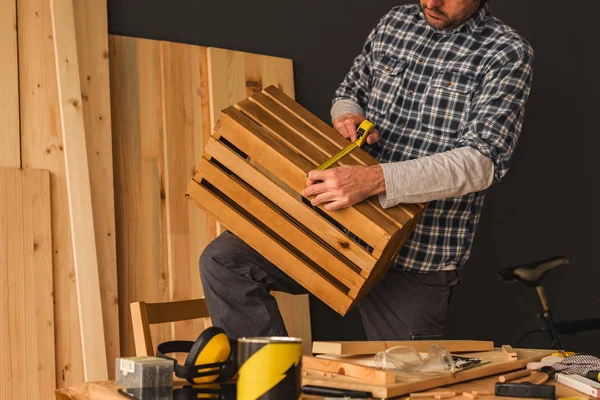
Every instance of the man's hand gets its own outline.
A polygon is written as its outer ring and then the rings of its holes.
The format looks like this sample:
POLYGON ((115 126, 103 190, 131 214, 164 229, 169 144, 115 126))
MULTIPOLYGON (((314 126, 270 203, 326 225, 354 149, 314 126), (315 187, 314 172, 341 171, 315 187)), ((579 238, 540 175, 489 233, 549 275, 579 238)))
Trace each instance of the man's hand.
POLYGON ((317 206, 326 203, 324 207, 326 210, 331 211, 351 206, 360 202, 371 196, 385 192, 385 182, 383 172, 379 165, 371 166, 367 167, 354 165, 350 166, 347 165, 326 170, 314 170, 309 172, 307 182, 307 186, 302 192, 302 196, 306 197, 315 196, 311 201, 312 205, 317 206))
MULTIPOLYGON (((359 113, 349 113, 341 116, 337 118, 333 121, 333 126, 344 138, 348 139, 353 143, 357 138, 357 126, 367 118, 359 113)), ((367 144, 371 144, 376 143, 379 139, 379 134, 376 130, 372 130, 366 140, 367 144)))

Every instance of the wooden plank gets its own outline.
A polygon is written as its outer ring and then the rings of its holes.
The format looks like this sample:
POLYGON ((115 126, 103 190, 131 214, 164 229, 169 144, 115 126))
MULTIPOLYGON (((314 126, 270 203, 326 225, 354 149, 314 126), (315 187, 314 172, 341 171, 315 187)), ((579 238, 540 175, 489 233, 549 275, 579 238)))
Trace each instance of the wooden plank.
MULTIPOLYGON (((170 300, 169 291, 170 286, 167 260, 164 174, 163 117, 160 42, 140 39, 110 36, 111 93, 115 179, 115 197, 117 248, 120 308, 121 352, 124 357, 136 355, 132 333, 130 304, 137 301, 162 302, 170 300)), ((171 327, 167 324, 150 327, 155 342, 170 340, 172 336, 171 327)))
POLYGON ((357 379, 340 376, 324 376, 310 373, 303 377, 303 385, 314 385, 372 392, 374 398, 389 398, 439 387, 499 374, 526 367, 527 363, 537 361, 552 353, 552 350, 519 350, 519 360, 507 361, 499 348, 495 350, 481 353, 469 353, 468 355, 483 359, 489 363, 453 374, 420 380, 383 385, 374 384, 357 379))
POLYGON ((73 0, 51 0, 51 8, 60 110, 63 137, 72 240, 79 309, 79 318, 83 351, 84 377, 86 381, 104 380, 108 378, 100 289, 90 186, 79 73, 73 4, 73 0))
POLYGON ((2 356, 0 362, 0 399, 53 399, 53 391, 56 387, 55 364, 51 229, 50 188, 50 177, 48 171, 0 168, 0 185, 4 193, 0 202, 0 282, 2 301, 0 307, 0 349, 2 356))
POLYGON ((356 378, 366 381, 378 384, 392 384, 396 382, 396 375, 394 371, 381 370, 349 362, 307 356, 303 356, 302 361, 302 368, 319 371, 333 373, 356 378))
POLYGON ((276 300, 287 332, 290 337, 294 337, 302 339, 303 355, 312 355, 312 338, 310 314, 309 294, 303 294, 295 295, 282 292, 270 292, 276 300))
POLYGON ((345 355, 362 354, 375 354, 379 352, 395 346, 410 346, 421 352, 427 352, 429 348, 432 344, 437 344, 445 346, 451 352, 469 352, 490 351, 494 350, 494 345, 492 341, 451 340, 441 340, 439 341, 393 341, 389 342, 381 341, 353 341, 329 342, 317 341, 313 343, 313 353, 320 354, 345 355))
POLYGON ((19 111, 19 93, 17 39, 17 27, 16 0, 0 0, 0 85, 1 89, 0 94, 0 167, 8 167, 21 168, 21 163, 19 111))
MULTIPOLYGON (((279 178, 299 193, 306 185, 306 174, 313 168, 311 164, 275 139, 232 107, 222 113, 219 126, 213 135, 217 138, 221 135, 248 154, 254 161, 271 171, 279 178), (253 135, 248 135, 249 131, 253 135)), ((397 230, 397 226, 386 220, 381 221, 381 225, 372 223, 375 211, 364 203, 360 203, 355 206, 331 212, 319 207, 322 210, 351 231, 358 234, 362 239, 374 248, 373 256, 377 258, 381 253, 390 236, 397 230)))
POLYGON ((292 278, 316 295, 321 297, 333 309, 342 315, 346 313, 351 302, 349 297, 345 296, 331 284, 307 266, 285 247, 272 240, 268 235, 256 227, 253 223, 242 216, 203 187, 192 180, 188 189, 188 195, 199 206, 207 210, 220 209, 219 218, 235 235, 247 237, 246 243, 270 261, 277 264, 289 265, 292 278), (203 199, 201 203, 193 199, 203 199))
POLYGON ((73 2, 82 100, 92 202, 92 208, 99 268, 99 277, 105 338, 106 354, 109 379, 114 379, 115 360, 120 354, 117 271, 116 256, 114 196, 110 95, 108 48, 107 6, 106 1, 79 0, 73 2))
MULTIPOLYGON (((353 299, 365 280, 357 273, 351 270, 348 265, 338 258, 296 226, 281 215, 278 210, 270 207, 219 169, 203 158, 200 164, 201 178, 213 184, 217 183, 220 191, 261 221, 282 238, 301 252, 308 255, 307 258, 336 278, 350 290, 346 294, 353 299)), ((292 273, 289 269, 280 265, 281 269, 287 273, 292 273)))
POLYGON ((44 169, 50 171, 52 227, 52 264, 53 272, 57 387, 65 387, 83 382, 83 363, 78 311, 76 282, 74 278, 74 272, 63 148, 63 144, 58 106, 57 78, 54 52, 50 2, 46 0, 19 0, 17 4, 18 10, 17 14, 18 18, 20 113, 22 160, 23 168, 44 169))
MULTIPOLYGON (((205 120, 209 115, 206 93, 201 92, 203 81, 207 83, 208 77, 202 74, 201 65, 206 65, 206 48, 175 43, 161 42, 163 110, 165 128, 163 137, 165 172, 164 178, 165 184, 166 230, 169 284, 169 297, 171 301, 186 300, 203 296, 198 266, 199 257, 205 247, 214 237, 208 227, 208 219, 205 213, 185 198, 188 183, 193 178, 197 161, 202 157, 205 137, 211 137, 205 120)), ((195 340, 204 327, 204 322, 200 320, 189 320, 173 325, 173 337, 182 340, 195 340)))
POLYGON ((216 158, 222 164, 261 193, 271 199, 280 207, 289 214, 293 215, 299 222, 308 227, 314 232, 320 232, 322 239, 362 269, 367 275, 371 271, 377 260, 343 233, 283 188, 279 186, 268 178, 264 174, 249 166, 247 162, 236 153, 220 142, 211 139, 206 147, 207 156, 216 158))

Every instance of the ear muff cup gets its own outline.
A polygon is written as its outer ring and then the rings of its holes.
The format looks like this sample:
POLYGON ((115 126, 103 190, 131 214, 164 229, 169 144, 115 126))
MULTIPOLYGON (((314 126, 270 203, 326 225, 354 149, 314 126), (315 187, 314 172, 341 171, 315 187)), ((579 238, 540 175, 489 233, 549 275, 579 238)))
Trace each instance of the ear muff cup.
POLYGON ((186 380, 192 384, 201 384, 213 382, 221 382, 232 378, 237 371, 234 351, 235 347, 235 341, 227 337, 223 329, 218 327, 210 327, 201 333, 195 342, 187 341, 174 341, 162 343, 157 347, 157 356, 173 360, 174 362, 175 375, 186 380), (184 365, 179 365, 175 359, 164 354, 187 351, 188 355, 184 365))

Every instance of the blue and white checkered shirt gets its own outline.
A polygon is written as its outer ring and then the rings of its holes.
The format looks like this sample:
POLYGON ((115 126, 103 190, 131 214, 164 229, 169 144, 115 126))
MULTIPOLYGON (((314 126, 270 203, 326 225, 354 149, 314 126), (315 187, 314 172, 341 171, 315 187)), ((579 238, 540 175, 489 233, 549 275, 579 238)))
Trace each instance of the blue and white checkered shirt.
MULTIPOLYGON (((358 104, 380 132, 379 144, 367 147, 368 151, 382 163, 405 161, 470 146, 492 160, 494 167, 494 181, 498 182, 509 170, 511 157, 521 131, 525 104, 529 96, 534 58, 532 47, 514 30, 490 15, 487 4, 461 26, 451 30, 436 30, 427 23, 419 5, 397 6, 381 19, 369 36, 360 55, 355 60, 353 66, 336 92, 333 102, 350 100, 358 104)), ((417 227, 402 249, 393 267, 425 272, 460 267, 467 261, 482 208, 485 192, 481 191, 458 197, 443 199, 431 202, 417 227)))

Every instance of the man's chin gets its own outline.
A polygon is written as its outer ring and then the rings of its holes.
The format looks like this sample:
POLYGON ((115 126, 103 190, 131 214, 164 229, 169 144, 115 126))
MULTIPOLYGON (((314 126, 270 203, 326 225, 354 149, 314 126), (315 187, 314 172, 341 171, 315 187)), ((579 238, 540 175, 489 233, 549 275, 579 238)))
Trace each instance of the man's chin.
POLYGON ((436 19, 434 19, 428 16, 426 16, 426 20, 430 26, 431 26, 436 29, 444 29, 446 25, 446 22, 442 20, 436 19))

